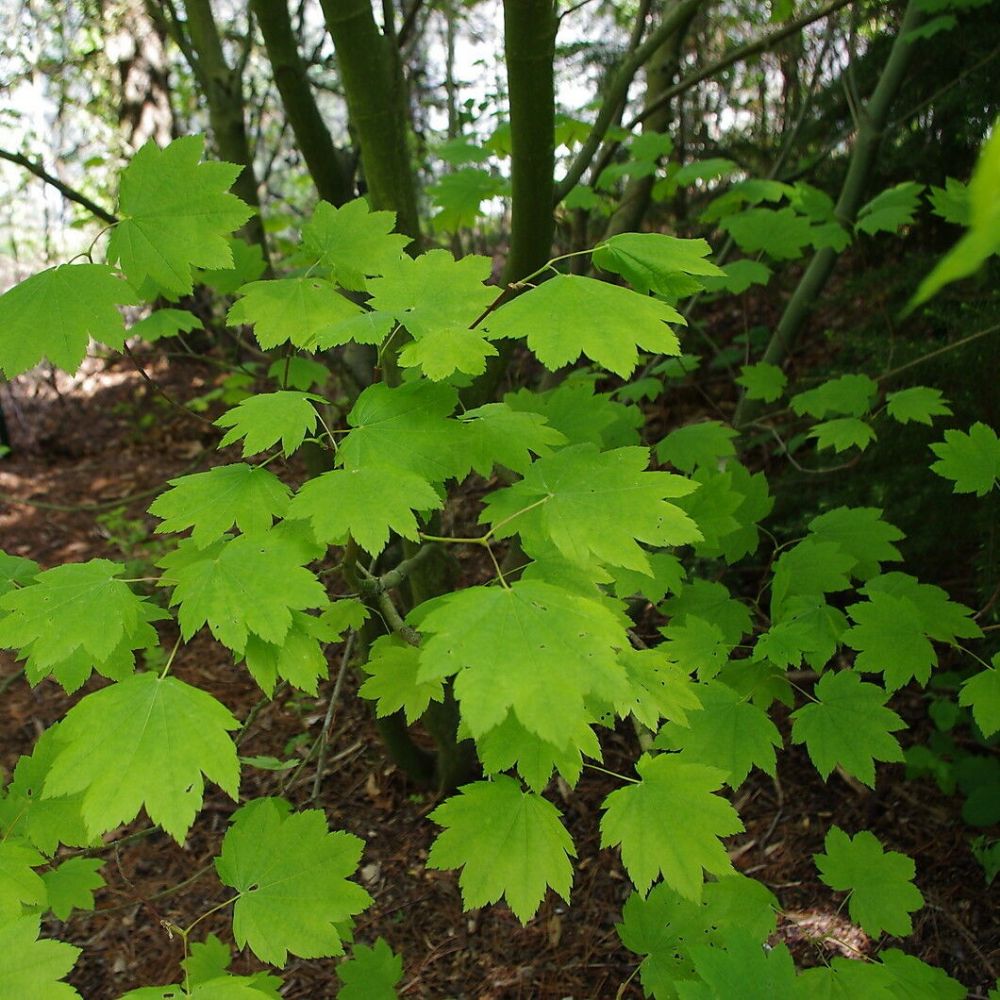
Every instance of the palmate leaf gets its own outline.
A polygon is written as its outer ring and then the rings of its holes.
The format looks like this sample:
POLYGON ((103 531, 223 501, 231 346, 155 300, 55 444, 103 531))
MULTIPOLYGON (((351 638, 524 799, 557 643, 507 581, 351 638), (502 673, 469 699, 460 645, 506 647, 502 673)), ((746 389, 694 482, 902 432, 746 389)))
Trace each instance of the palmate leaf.
POLYGON ((602 603, 536 580, 520 580, 508 588, 472 587, 440 598, 428 611, 411 616, 412 623, 427 637, 421 647, 420 682, 456 675, 454 687, 463 720, 472 736, 479 737, 502 722, 511 708, 524 728, 561 748, 573 744, 581 728, 594 720, 587 702, 596 700, 612 705, 628 694, 626 675, 617 660, 618 652, 629 645, 621 620, 602 603))
POLYGON ((565 444, 567 439, 561 432, 549 425, 545 417, 537 413, 515 410, 507 402, 486 404, 475 409, 466 411, 460 418, 465 427, 465 437, 472 469, 484 477, 489 477, 495 466, 501 466, 524 475, 531 463, 532 455, 543 456, 550 455, 554 447, 565 444))
POLYGON ((473 167, 465 167, 439 177, 437 182, 427 188, 439 210, 433 217, 434 228, 453 233, 463 227, 472 225, 482 213, 482 202, 504 193, 509 187, 508 182, 486 170, 473 167))
POLYGON ((945 430, 943 442, 932 444, 931 448, 938 458, 930 467, 933 472, 954 482, 953 492, 958 493, 975 492, 978 497, 986 496, 1000 477, 1000 439, 992 428, 981 422, 975 422, 967 433, 957 430, 945 430))
POLYGON ((560 820, 559 810, 537 794, 524 792, 513 778, 501 775, 492 780, 465 785, 430 814, 430 819, 445 828, 432 845, 426 866, 436 869, 463 868, 459 881, 465 909, 487 905, 504 896, 512 912, 525 925, 538 909, 548 887, 552 888, 568 903, 573 871, 569 859, 576 854, 572 840, 560 820))
POLYGON ((722 268, 724 276, 716 278, 706 277, 702 282, 709 291, 725 291, 735 295, 740 295, 753 285, 759 285, 766 286, 774 272, 765 264, 756 260, 745 258, 727 264, 722 268))
POLYGON ((330 832, 323 811, 312 809, 291 813, 289 804, 281 799, 265 798, 253 800, 235 813, 215 865, 222 882, 240 892, 233 911, 233 931, 238 947, 248 946, 260 960, 283 967, 290 953, 306 959, 343 954, 343 946, 337 925, 365 909, 373 901, 365 890, 347 878, 355 872, 364 844, 357 836, 341 831, 330 832))
POLYGON ((815 388, 795 395, 791 400, 791 409, 799 416, 807 414, 821 420, 829 415, 842 415, 850 417, 860 417, 868 412, 878 390, 877 383, 865 374, 848 374, 827 381, 815 388))
POLYGON ((901 183, 880 193, 860 208, 856 225, 857 230, 873 235, 879 232, 895 233, 901 226, 910 224, 919 205, 920 197, 925 185, 910 181, 901 183))
POLYGON ((105 862, 99 858, 85 858, 77 857, 64 860, 55 868, 42 874, 47 896, 46 906, 59 920, 66 920, 74 908, 88 912, 94 910, 93 892, 105 886, 105 881, 98 872, 105 862))
POLYGON ((281 981, 276 977, 259 974, 247 977, 226 974, 190 984, 190 986, 174 985, 138 988, 123 995, 119 1000, 265 1000, 280 1000, 280 995, 273 986, 276 982, 279 986, 281 981))
POLYGON ((714 793, 726 779, 725 772, 699 763, 689 762, 674 754, 644 755, 636 763, 640 781, 612 792, 603 803, 605 813, 601 821, 602 847, 621 845, 622 861, 638 891, 644 894, 658 875, 684 898, 699 901, 702 896, 704 870, 721 877, 732 872, 731 862, 719 838, 743 831, 743 826, 731 805, 714 793))
POLYGON ((234 195, 226 192, 243 168, 225 162, 200 162, 204 147, 204 136, 188 136, 177 139, 161 150, 152 140, 141 148, 122 174, 119 195, 120 222, 111 230, 108 246, 108 261, 118 262, 131 284, 139 289, 148 279, 158 288, 179 296, 193 291, 192 268, 225 268, 233 266, 233 256, 226 237, 248 220, 253 210, 234 195))
POLYGON ((909 913, 923 907, 923 896, 912 883, 915 873, 914 862, 906 855, 893 851, 885 852, 877 838, 870 831, 861 831, 852 838, 837 826, 832 826, 825 838, 825 852, 814 857, 822 881, 835 890, 851 892, 848 902, 850 916, 874 939, 884 932, 903 937, 913 932, 909 913))
POLYGON ((58 731, 60 746, 44 783, 43 798, 83 793, 81 813, 90 834, 101 834, 133 819, 144 805, 148 816, 181 844, 201 805, 206 777, 215 782, 234 800, 237 796, 240 772, 235 746, 227 731, 239 728, 230 712, 213 697, 174 678, 143 673, 85 696, 66 716, 58 731))
POLYGON ((807 433, 807 437, 816 439, 818 450, 831 447, 838 454, 854 446, 863 451, 877 436, 873 428, 866 421, 853 417, 843 417, 822 422, 816 425, 807 433))
POLYGON ((884 707, 887 695, 880 687, 861 681, 858 675, 850 671, 824 672, 815 689, 817 701, 804 706, 793 713, 792 741, 805 744, 811 759, 825 781, 837 764, 869 787, 874 787, 875 777, 874 760, 903 761, 903 754, 898 742, 890 733, 906 727, 904 721, 894 712, 884 707))
POLYGON ((954 644, 957 638, 982 638, 983 632, 972 616, 973 610, 959 603, 951 601, 946 591, 939 587, 919 582, 916 578, 902 572, 888 572, 872 578, 866 582, 862 592, 870 598, 876 593, 883 593, 907 600, 916 609, 922 630, 928 637, 937 641, 954 644))
POLYGON ((431 700, 439 702, 445 697, 441 679, 418 681, 420 650, 393 635, 379 637, 372 645, 370 656, 363 668, 369 676, 361 686, 358 693, 362 697, 376 701, 376 717, 383 718, 401 710, 405 713, 407 724, 413 724, 426 710, 431 700))
POLYGON ((831 542, 837 544, 841 550, 854 558, 856 562, 849 572, 865 580, 877 574, 881 563, 902 560, 902 555, 894 543, 904 538, 903 532, 894 525, 882 519, 882 511, 877 508, 858 508, 838 507, 814 518, 809 524, 810 536, 821 542, 831 542))
POLYGON ((291 490, 269 471, 240 462, 168 481, 171 489, 161 494, 149 508, 149 513, 163 520, 156 532, 179 532, 193 527, 191 538, 197 547, 204 549, 235 526, 245 533, 268 530, 275 519, 285 515, 291 490))
POLYGON ((128 330, 129 337, 140 337, 148 343, 153 343, 165 337, 172 337, 182 332, 189 332, 196 329, 205 329, 201 319, 187 310, 172 308, 160 308, 154 310, 150 315, 132 325, 128 330))
POLYGON ((319 417, 313 403, 324 403, 324 398, 309 393, 283 390, 275 392, 254 395, 242 401, 217 419, 216 425, 230 428, 219 443, 222 448, 242 439, 244 458, 264 451, 280 440, 284 454, 288 456, 298 449, 307 435, 314 431, 319 417))
POLYGON ((688 714, 686 726, 668 722, 658 734, 655 744, 658 748, 680 750, 684 759, 716 767, 727 773, 727 784, 734 789, 740 786, 754 764, 773 777, 776 767, 775 748, 783 746, 780 733, 764 711, 743 698, 726 685, 716 682, 698 685, 697 693, 703 707, 688 714))
POLYGON ((702 681, 714 678, 727 664, 734 644, 726 642, 722 631, 717 624, 692 614, 686 614, 682 620, 674 621, 660 630, 668 641, 657 648, 666 658, 680 667, 687 673, 696 672, 702 681))
POLYGON ((46 861, 33 847, 16 839, 6 839, 0 843, 0 924, 21 915, 22 907, 43 907, 47 899, 46 887, 42 877, 33 870, 43 865, 46 861))
POLYGON ((307 482, 293 499, 286 514, 289 519, 308 519, 317 541, 342 545, 349 533, 365 551, 377 556, 385 547, 392 531, 415 541, 419 538, 418 524, 413 511, 425 512, 442 508, 444 504, 437 492, 426 480, 416 474, 390 466, 367 465, 359 469, 342 469, 326 472, 307 482))
POLYGON ((663 280, 675 274, 722 276, 723 272, 719 267, 705 259, 712 251, 709 245, 704 239, 682 239, 657 233, 621 233, 601 244, 593 253, 593 261, 600 269, 623 275, 637 292, 647 293, 652 291, 670 295, 670 288, 663 280))
POLYGON ((718 466, 718 459, 736 455, 733 440, 739 432, 717 421, 710 420, 689 424, 672 431, 656 445, 657 456, 661 461, 670 463, 683 472, 691 472, 700 465, 718 466))
POLYGON ((8 378, 13 378, 47 358, 52 364, 69 372, 75 372, 86 354, 91 337, 117 349, 124 345, 125 329, 119 305, 136 304, 139 300, 131 287, 115 275, 112 267, 88 263, 59 266, 42 271, 15 285, 0 297, 0 367, 8 378))
POLYGON ((354 945, 352 959, 337 964, 336 972, 343 985, 338 991, 336 1000, 397 1000, 396 986, 403 974, 403 964, 401 956, 394 954, 385 940, 379 937, 372 948, 362 945, 354 945))
POLYGON ((908 1000, 962 1000, 968 995, 963 985, 946 974, 943 969, 933 967, 910 955, 904 953, 897 948, 882 950, 879 955, 883 967, 890 975, 895 988, 893 997, 906 996, 908 1000))
POLYGON ((232 253, 232 261, 223 267, 204 269, 195 272, 195 283, 207 286, 221 296, 233 295, 240 287, 261 277, 267 268, 260 245, 256 243, 251 244, 239 237, 229 237, 226 241, 232 253))
POLYGON ((990 737, 1000 729, 1000 653, 993 657, 993 668, 984 670, 965 681, 960 692, 959 705, 971 708, 974 720, 986 737, 990 737))
POLYGON ((71 986, 61 981, 73 967, 81 949, 59 941, 38 939, 40 921, 38 916, 24 916, 0 924, 0 996, 36 1000, 80 1000, 80 994, 71 986))
POLYGON ((363 310, 344 296, 330 283, 315 276, 258 281, 242 286, 237 293, 241 296, 227 314, 227 324, 232 327, 242 324, 251 325, 260 347, 268 350, 289 342, 302 349, 312 349, 318 340, 322 340, 324 331, 364 315, 363 310))
POLYGON ((850 589, 851 585, 850 574, 856 562, 855 556, 843 549, 838 541, 820 541, 812 537, 808 537, 791 548, 785 550, 776 562, 772 582, 771 614, 773 619, 778 620, 783 617, 784 606, 788 599, 797 596, 814 597, 850 589))
POLYGON ((463 325, 443 326, 433 328, 405 344, 399 354, 399 364, 405 368, 419 368, 426 377, 435 381, 441 381, 458 372, 470 375, 479 375, 485 371, 486 358, 498 355, 497 348, 482 336, 480 332, 463 325))
POLYGON ((529 347, 544 366, 554 371, 577 360, 582 353, 596 364, 627 379, 638 364, 638 350, 671 355, 680 354, 677 338, 665 323, 685 324, 683 317, 672 307, 663 302, 599 280, 575 275, 558 275, 502 306, 484 320, 483 326, 492 338, 526 338, 529 347))
POLYGON ((255 634, 266 642, 279 643, 285 638, 292 624, 292 611, 325 607, 328 601, 325 591, 315 575, 303 566, 314 557, 287 532, 272 530, 218 541, 201 550, 189 540, 184 540, 157 564, 165 570, 161 583, 174 587, 170 606, 180 605, 178 620, 186 641, 206 623, 216 638, 236 652, 244 651, 249 634, 255 634))
POLYGON ((777 260, 794 259, 802 256, 803 248, 811 243, 814 237, 813 227, 809 219, 797 214, 791 207, 778 210, 764 208, 751 208, 737 215, 727 216, 721 220, 720 227, 729 233, 744 253, 753 253, 762 250, 777 260))
POLYGON ((792 956, 783 943, 765 950, 755 938, 741 929, 734 929, 726 938, 724 948, 698 945, 691 948, 691 957, 696 971, 703 982, 682 982, 677 984, 679 1000, 714 1000, 738 996, 743 1000, 800 1000, 804 995, 799 990, 792 956))
POLYGON ((690 616, 698 617, 718 627, 722 634, 723 640, 731 646, 738 644, 743 636, 753 630, 750 612, 746 604, 732 597, 723 583, 701 579, 695 579, 683 586, 680 592, 662 604, 659 611, 674 620, 670 624, 685 624, 690 616))
POLYGON ((348 290, 362 292, 368 289, 368 279, 387 273, 401 258, 406 247, 412 242, 410 238, 393 232, 395 213, 386 211, 371 211, 365 199, 358 198, 338 208, 323 200, 318 203, 311 219, 302 228, 303 256, 308 264, 316 264, 328 270, 332 279, 348 290))
POLYGON ((741 375, 735 379, 736 383, 744 387, 748 399, 759 400, 770 403, 781 397, 787 383, 787 375, 777 366, 763 361, 753 365, 746 365, 741 367, 741 375))
POLYGON ((463 425, 450 417, 458 403, 458 392, 449 385, 418 380, 392 389, 381 382, 370 386, 360 394, 347 419, 353 430, 342 439, 337 455, 337 463, 347 469, 359 469, 373 466, 397 468, 436 483, 467 474, 470 464, 463 425))
POLYGON ((550 456, 536 460, 519 483, 488 495, 480 521, 491 524, 498 539, 518 533, 527 546, 549 539, 566 559, 584 566, 594 560, 651 575, 651 567, 639 541, 655 546, 678 545, 697 540, 701 534, 689 517, 667 499, 687 495, 695 487, 690 481, 669 473, 645 471, 650 457, 645 447, 621 448, 601 454, 594 445, 584 444, 565 448, 550 456), (612 509, 617 513, 612 520, 607 516, 612 509))
POLYGON ((127 651, 150 645, 157 638, 148 623, 166 617, 162 611, 133 593, 126 583, 117 579, 125 570, 124 566, 100 558, 85 563, 61 565, 39 573, 32 584, 0 596, 0 610, 8 613, 0 622, 0 645, 19 649, 23 655, 30 655, 34 670, 40 675, 79 655, 88 671, 95 662, 104 663, 123 648, 127 651))
POLYGON ((939 389, 922 386, 916 386, 888 394, 886 398, 888 414, 899 423, 906 424, 913 421, 930 426, 935 416, 952 415, 952 410, 939 389))

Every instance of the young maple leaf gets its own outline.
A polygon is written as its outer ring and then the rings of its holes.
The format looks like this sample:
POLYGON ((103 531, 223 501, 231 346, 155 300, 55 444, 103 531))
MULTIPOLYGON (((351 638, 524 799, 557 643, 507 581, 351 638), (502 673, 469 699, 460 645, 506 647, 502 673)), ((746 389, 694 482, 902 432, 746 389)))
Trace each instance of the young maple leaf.
POLYGON ((459 880, 465 909, 471 909, 493 903, 503 896, 522 926, 535 914, 549 886, 568 902, 573 870, 569 858, 575 856, 572 839, 561 822, 559 810, 539 795, 523 791, 515 779, 501 774, 490 781, 481 781, 466 785, 432 812, 429 818, 444 828, 433 843, 427 861, 427 867, 437 869, 464 868, 459 880))
POLYGON ((338 992, 336 1000, 396 1000, 398 994, 394 988, 403 975, 402 957, 393 953, 386 941, 380 937, 371 948, 361 944, 354 944, 352 958, 337 965, 336 974, 344 985, 338 992))
POLYGON ((537 580, 520 580, 508 588, 473 587, 439 598, 428 611, 411 616, 413 624, 428 637, 421 647, 421 666, 417 680, 424 682, 456 674, 455 689, 463 721, 472 736, 477 738, 502 722, 511 708, 527 730, 563 749, 575 743, 581 728, 593 721, 592 701, 615 704, 628 695, 629 685, 617 656, 629 644, 620 619, 603 603, 537 580))
POLYGON ((716 265, 705 259, 711 252, 711 246, 704 239, 683 239, 657 233, 621 233, 609 239, 596 248, 592 256, 593 262, 601 269, 622 275, 638 292, 645 293, 652 291, 670 295, 669 279, 679 274, 715 276, 723 276, 724 272, 716 265))
POLYGON ((414 513, 442 509, 444 502, 432 485, 419 475, 390 466, 371 465, 358 469, 339 469, 323 473, 304 484, 289 506, 286 516, 290 519, 308 519, 318 541, 333 544, 342 544, 350 534, 366 552, 378 556, 388 543, 391 530, 416 542, 419 536, 418 524, 414 513))
POLYGON ((670 473, 646 471, 649 458, 647 448, 621 448, 601 453, 592 443, 567 447, 550 456, 536 460, 519 483, 488 495, 480 520, 494 525, 494 534, 501 539, 519 533, 527 546, 551 541, 566 559, 584 566, 593 561, 621 566, 652 576, 651 565, 638 540, 654 546, 681 545, 702 537, 693 521, 675 505, 665 501, 690 493, 696 487, 688 480, 670 473), (612 509, 616 517, 607 517, 612 509))
POLYGON ((466 429, 465 436, 472 469, 488 479, 495 466, 501 466, 523 474, 529 469, 533 454, 541 457, 552 454, 553 448, 567 443, 566 436, 550 425, 543 414, 514 410, 507 402, 486 404, 476 409, 466 411, 460 418, 466 429))
POLYGON ((314 403, 326 402, 323 398, 310 393, 281 390, 251 396, 217 418, 216 425, 230 428, 220 443, 220 449, 243 438, 243 457, 263 452, 280 440, 286 458, 299 448, 307 434, 313 433, 319 418, 314 403))
POLYGON ((1000 652, 992 659, 993 667, 982 671, 964 682, 959 698, 959 704, 965 707, 970 707, 976 723, 982 731, 984 736, 989 737, 1000 729, 1000 652))
POLYGON ((247 946, 262 961, 283 967, 289 953, 308 959, 343 954, 341 933, 337 926, 369 906, 373 900, 363 888, 347 879, 355 871, 364 845, 360 838, 342 831, 330 832, 324 812, 314 809, 291 813, 289 804, 277 798, 254 799, 235 813, 215 864, 221 881, 241 893, 234 905, 233 932, 239 948, 247 946))
POLYGON ((131 284, 138 289, 149 280, 158 288, 177 296, 190 293, 193 288, 192 268, 232 268, 234 255, 226 238, 251 216, 253 210, 228 190, 243 168, 226 162, 200 162, 204 147, 204 136, 185 136, 160 149, 151 140, 139 150, 121 175, 119 202, 121 221, 112 228, 108 245, 108 262, 118 262, 131 284))
POLYGON ((968 433, 953 429, 944 431, 945 441, 933 444, 931 448, 939 459, 930 466, 933 472, 954 482, 953 492, 958 493, 975 492, 977 496, 985 496, 993 487, 1000 476, 1000 439, 992 428, 981 422, 976 422, 970 428, 968 433))
POLYGON ((643 755, 636 765, 641 781, 611 792, 603 804, 605 813, 601 821, 602 847, 621 845, 622 861, 638 891, 644 894, 658 874, 684 898, 699 901, 702 896, 704 870, 721 877, 732 872, 732 864, 719 838, 742 832, 743 826, 736 812, 728 802, 714 793, 726 780, 726 772, 698 763, 690 762, 675 754, 643 755))
POLYGON ((591 278, 573 275, 558 275, 500 307, 485 320, 483 325, 491 338, 526 338, 528 345, 542 364, 553 371, 575 361, 582 353, 600 366, 626 379, 630 377, 638 362, 638 350, 671 355, 680 354, 677 337, 666 323, 684 324, 685 320, 674 308, 661 300, 639 295, 630 290, 591 278))
POLYGON ((240 770, 235 746, 227 731, 237 729, 239 724, 225 707, 211 695, 173 678, 145 672, 85 696, 61 722, 58 737, 60 747, 45 779, 43 799, 83 793, 81 813, 89 833, 98 835, 134 819, 143 804, 149 817, 181 844, 202 803, 205 776, 216 783, 234 800, 238 793, 240 770))
POLYGON ((861 831, 852 838, 834 825, 825 838, 825 853, 813 855, 822 881, 835 890, 851 892, 848 902, 851 918, 875 939, 884 932, 903 937, 913 932, 909 913, 923 907, 923 896, 912 883, 915 872, 914 862, 904 854, 893 851, 885 852, 877 838, 870 831, 861 831))
POLYGON ((290 489, 267 469, 253 467, 244 463, 237 463, 168 481, 171 489, 161 494, 149 507, 149 513, 163 520, 156 532, 178 532, 193 528, 191 537, 197 547, 203 548, 215 542, 235 525, 244 533, 265 531, 271 527, 274 519, 284 516, 290 493, 290 489))
POLYGON ((793 713, 792 739, 794 743, 805 743, 811 759, 825 781, 837 764, 869 787, 874 787, 875 775, 874 760, 903 761, 903 754, 898 742, 890 733, 906 727, 904 721, 894 712, 884 707, 887 695, 883 689, 862 681, 856 673, 845 670, 824 673, 815 687, 817 701, 804 706, 793 713))
POLYGON ((110 266, 94 264, 72 264, 48 269, 31 276, 0 295, 0 366, 8 378, 13 378, 47 358, 52 364, 69 372, 75 372, 86 354, 91 337, 119 350, 125 341, 125 329, 119 305, 136 304, 139 300, 134 290, 117 276, 110 266))
POLYGON ((953 412, 939 389, 922 386, 914 386, 909 388, 888 394, 886 398, 888 414, 899 423, 906 424, 912 421, 931 426, 935 416, 949 415, 953 412))
POLYGON ((431 700, 441 702, 444 698, 443 684, 440 679, 423 682, 418 680, 420 650, 394 636, 380 636, 372 645, 371 654, 363 669, 369 676, 357 691, 361 697, 377 701, 376 716, 381 719, 403 709, 408 724, 414 724, 426 710, 431 700))
POLYGON ((29 998, 39 1000, 80 1000, 80 994, 71 986, 61 981, 73 967, 81 949, 59 941, 39 939, 40 919, 38 915, 28 915, 0 924, 0 996, 12 998, 29 998))
POLYGON ((93 893, 107 884, 98 872, 105 862, 99 858, 70 857, 64 860, 56 867, 42 874, 47 896, 46 906, 59 920, 66 920, 74 909, 93 911, 95 907, 93 893))

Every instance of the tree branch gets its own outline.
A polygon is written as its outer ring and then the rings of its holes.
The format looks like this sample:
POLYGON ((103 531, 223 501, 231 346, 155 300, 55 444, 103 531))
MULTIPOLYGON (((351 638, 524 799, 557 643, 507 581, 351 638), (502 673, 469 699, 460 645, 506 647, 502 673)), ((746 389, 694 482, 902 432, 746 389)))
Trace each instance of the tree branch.
POLYGON ((117 216, 100 206, 85 195, 66 184, 51 174, 39 163, 33 161, 21 154, 12 152, 5 149, 0 149, 0 158, 20 166, 58 191, 68 200, 76 203, 85 208, 96 217, 109 224, 116 224, 119 220, 117 216))

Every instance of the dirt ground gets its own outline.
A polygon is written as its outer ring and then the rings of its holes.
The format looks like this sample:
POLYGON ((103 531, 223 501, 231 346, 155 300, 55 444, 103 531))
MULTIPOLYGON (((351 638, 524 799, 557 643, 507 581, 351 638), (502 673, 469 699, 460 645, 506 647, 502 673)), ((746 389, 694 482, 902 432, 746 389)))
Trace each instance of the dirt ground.
MULTIPOLYGON (((463 915, 456 872, 429 872, 422 866, 436 828, 425 818, 436 802, 415 792, 382 755, 368 705, 353 696, 359 680, 349 671, 337 705, 317 804, 326 811, 332 828, 347 829, 367 841, 359 877, 376 902, 357 922, 356 939, 369 944, 382 935, 405 960, 400 996, 478 1000, 640 997, 635 957, 621 946, 614 927, 630 888, 616 852, 599 848, 599 805, 617 782, 588 769, 576 789, 551 790, 575 840, 579 858, 570 907, 550 893, 538 915, 523 929, 504 905, 463 915)), ((766 883, 783 905, 777 937, 790 945, 800 965, 816 965, 836 955, 875 955, 883 947, 901 947, 962 980, 973 997, 984 997, 1000 971, 1000 931, 994 899, 968 846, 973 833, 959 818, 960 799, 945 796, 930 782, 904 782, 902 766, 882 766, 874 793, 850 784, 835 774, 824 784, 800 747, 781 753, 776 781, 756 770, 734 798, 747 829, 728 843, 736 867, 766 883), (850 831, 870 829, 889 847, 911 855, 927 906, 914 917, 914 934, 905 940, 870 940, 848 921, 842 898, 819 883, 811 855, 821 850, 824 833, 833 822, 850 831)), ((150 566, 161 546, 145 508, 167 479, 212 465, 219 433, 161 400, 127 363, 94 361, 78 377, 26 378, 2 390, 15 451, 0 462, 0 549, 50 565, 100 556, 150 566)), ((177 982, 182 946, 163 929, 161 920, 185 925, 227 896, 210 866, 234 803, 212 790, 183 850, 162 834, 139 835, 108 851, 96 911, 47 922, 45 932, 85 949, 69 979, 87 1000, 110 1000, 137 986, 177 982)), ((52 681, 30 689, 8 653, 0 658, 0 766, 8 773, 43 728, 61 717, 72 702, 52 681)), ((259 710, 240 749, 243 755, 303 754, 321 730, 332 681, 314 698, 286 691, 259 710)), ((176 675, 215 694, 241 719, 260 703, 260 692, 223 649, 202 634, 180 651, 174 667, 176 675)), ((209 393, 218 373, 200 362, 148 358, 147 370, 178 400, 209 393)), ((336 995, 335 960, 293 961, 282 974, 289 1000, 318 1000, 336 995)), ((624 725, 604 739, 606 767, 627 773, 636 755, 635 736, 624 725)), ((902 692, 893 705, 914 727, 903 739, 917 741, 927 732, 921 694, 902 692)), ((273 794, 289 774, 247 769, 243 795, 273 794)), ((301 806, 312 796, 315 776, 312 764, 303 767, 284 794, 301 806)), ((219 912, 199 926, 231 942, 229 913, 219 912)), ((261 967, 244 952, 231 969, 241 974, 261 967)), ((147 829, 142 817, 117 838, 147 829)), ((331 648, 332 675, 342 650, 331 648)), ((787 720, 776 720, 787 738, 787 720)))

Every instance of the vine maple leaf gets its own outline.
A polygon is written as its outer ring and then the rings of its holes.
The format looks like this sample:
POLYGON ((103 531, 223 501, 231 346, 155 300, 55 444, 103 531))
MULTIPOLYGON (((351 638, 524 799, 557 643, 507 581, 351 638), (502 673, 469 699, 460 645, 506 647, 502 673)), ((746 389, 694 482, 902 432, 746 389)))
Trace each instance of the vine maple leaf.
POLYGON ((39 940, 40 920, 38 916, 24 916, 0 924, 0 996, 40 1000, 80 1000, 80 994, 71 986, 61 981, 73 967, 81 949, 59 941, 39 940))
POLYGON ((289 952, 305 959, 343 954, 339 925, 371 904, 369 893, 347 878, 355 872, 364 844, 358 837, 342 831, 330 832, 323 811, 312 809, 291 813, 289 804, 282 799, 264 798, 251 801, 236 812, 215 864, 221 881, 241 893, 234 905, 233 931, 238 947, 248 946, 259 959, 282 967, 289 952))
POLYGON ((647 471, 649 451, 642 447, 621 448, 601 453, 592 443, 571 446, 534 462, 519 483, 488 495, 480 520, 493 525, 493 532, 499 539, 519 533, 527 547, 551 541, 566 559, 584 566, 593 561, 630 568, 652 577, 652 567, 638 540, 654 546, 680 545, 702 537, 695 524, 679 507, 666 501, 690 493, 696 486, 687 479, 668 473, 647 471), (616 516, 609 520, 608 510, 615 510, 616 516))
POLYGON ((235 745, 227 733, 239 725, 228 710, 212 696, 177 679, 145 672, 85 696, 61 721, 58 738, 60 745, 44 783, 43 799, 82 793, 81 815, 90 834, 100 834, 132 820, 144 804, 148 816, 181 844, 202 803, 205 776, 216 783, 233 799, 237 796, 240 771, 235 745))
POLYGON ((874 787, 875 775, 874 760, 902 761, 903 754, 898 742, 890 733, 906 727, 904 721, 894 712, 886 708, 887 693, 875 685, 863 682, 857 674, 847 670, 824 673, 815 687, 817 701, 804 706, 793 713, 792 741, 805 744, 810 757, 822 777, 826 779, 837 764, 869 787, 874 787))
POLYGON ((259 394, 246 399, 216 419, 216 425, 230 428, 219 444, 220 449, 243 438, 243 457, 263 452, 281 439, 283 452, 287 456, 297 450, 307 435, 313 432, 319 419, 314 403, 326 402, 323 398, 310 393, 284 390, 259 394))
POLYGON ((931 448, 938 458, 930 467, 933 472, 954 482, 953 493, 974 493, 981 497, 988 493, 1000 477, 1000 439, 992 428, 981 422, 976 422, 970 428, 968 433, 953 429, 944 431, 944 441, 932 444, 931 448))
POLYGON ((515 779, 501 774, 491 781, 480 781, 465 786, 430 813, 430 819, 444 828, 432 845, 427 861, 428 868, 442 869, 463 868, 459 881, 465 909, 495 903, 502 895, 523 926, 535 914, 549 886, 568 902, 572 877, 570 857, 575 855, 572 839, 561 822, 558 810, 540 795, 523 791, 515 779))
POLYGON ((732 865, 720 839, 743 830, 739 817, 730 804, 714 793, 726 780, 726 772, 699 763, 689 762, 674 754, 643 755, 637 764, 640 781, 612 792, 603 803, 605 813, 601 821, 601 847, 621 845, 622 861, 639 893, 645 893, 658 874, 683 897, 697 901, 702 898, 703 870, 723 877, 732 871, 732 865))
POLYGON ((86 354, 91 337, 119 350, 125 342, 124 322, 118 306, 139 303, 135 291, 108 266, 88 263, 59 266, 42 271, 13 286, 0 297, 0 366, 9 379, 31 368, 46 358, 54 365, 74 373, 86 354))
POLYGON ((231 268, 235 260, 226 237, 251 217, 252 209, 228 190, 243 168, 238 165, 221 162, 200 162, 204 147, 204 136, 185 136, 160 149, 152 140, 139 149, 122 174, 119 193, 120 222, 112 228, 108 245, 108 261, 118 262, 132 285, 139 289, 149 280, 157 288, 176 295, 189 294, 193 288, 192 268, 231 268))
POLYGON ((825 836, 825 853, 813 855, 822 881, 835 890, 851 892, 848 902, 851 918, 875 939, 884 932, 903 937, 913 932, 909 913, 923 907, 923 896, 912 883, 915 873, 914 861, 902 853, 884 850, 877 838, 870 831, 860 831, 853 838, 834 825, 825 836))

